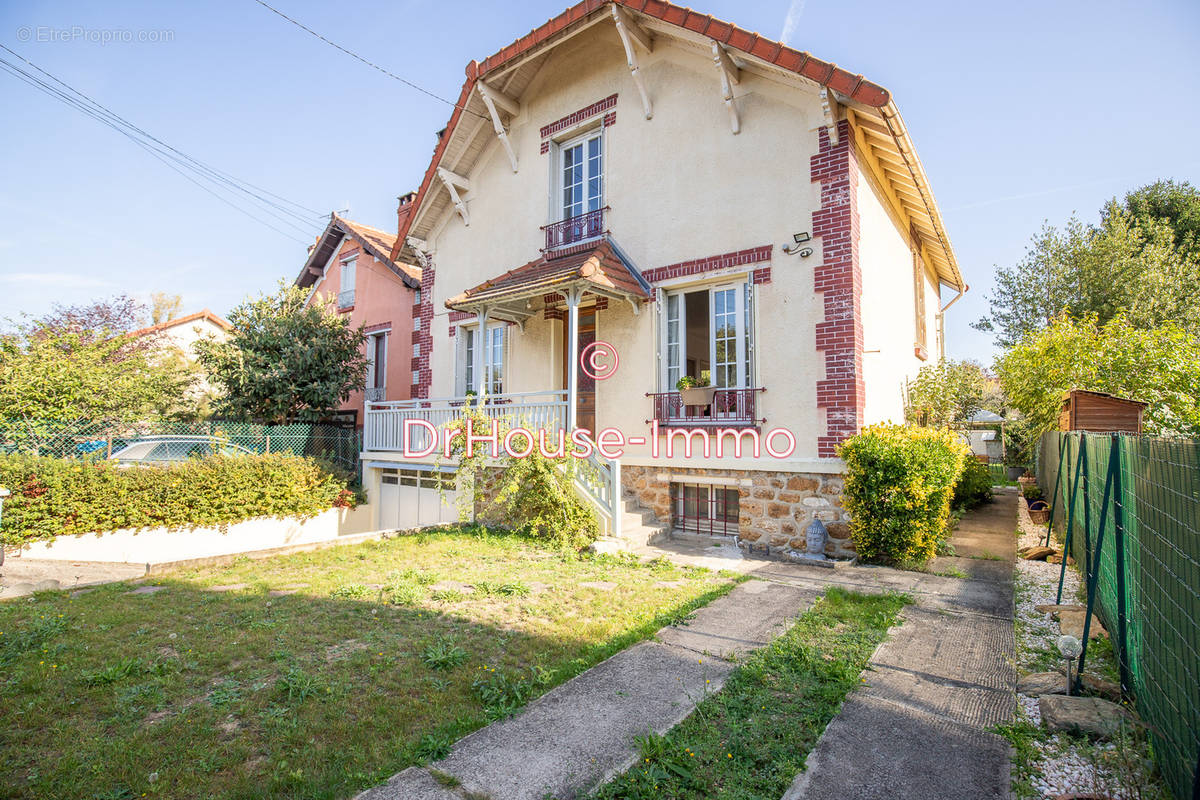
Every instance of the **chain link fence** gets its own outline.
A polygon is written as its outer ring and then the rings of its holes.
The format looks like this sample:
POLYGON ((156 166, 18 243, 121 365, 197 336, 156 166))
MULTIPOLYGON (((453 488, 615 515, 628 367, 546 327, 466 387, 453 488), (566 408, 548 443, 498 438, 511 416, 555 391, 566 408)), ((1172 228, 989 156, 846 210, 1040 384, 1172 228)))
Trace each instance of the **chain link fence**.
POLYGON ((1038 480, 1053 509, 1052 521, 1085 576, 1089 611, 1094 611, 1109 631, 1119 665, 1123 695, 1133 700, 1153 739, 1155 756, 1176 798, 1200 797, 1200 441, 1123 435, 1049 432, 1040 441, 1038 480))
POLYGON ((103 459, 134 441, 159 436, 214 436, 257 453, 289 453, 322 459, 352 473, 358 474, 362 434, 351 425, 302 423, 281 425, 271 425, 213 420, 200 422, 152 422, 117 424, 83 420, 70 422, 20 420, 0 424, 0 454, 16 453, 66 458, 103 459))

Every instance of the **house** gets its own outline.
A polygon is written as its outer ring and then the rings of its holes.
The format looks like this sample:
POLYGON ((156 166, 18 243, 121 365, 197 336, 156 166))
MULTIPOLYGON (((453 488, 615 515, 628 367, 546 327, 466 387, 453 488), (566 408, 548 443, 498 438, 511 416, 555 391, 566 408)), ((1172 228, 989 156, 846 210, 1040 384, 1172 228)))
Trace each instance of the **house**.
MULTIPOLYGON (((820 518, 831 533, 830 553, 849 552, 837 444, 871 422, 903 419, 903 386, 944 349, 943 311, 967 289, 916 149, 888 91, 857 74, 703 14, 656 0, 585 0, 483 60, 469 62, 460 96, 391 252, 391 259, 421 264, 421 290, 413 342, 414 399, 398 407, 367 411, 364 463, 382 527, 410 522, 412 497, 438 480, 435 455, 419 455, 433 435, 416 421, 440 424, 460 414, 468 393, 487 398, 489 414, 543 426, 615 431, 624 444, 592 454, 598 477, 583 489, 610 535, 640 541, 669 530, 721 537, 776 551, 802 545, 805 526, 820 518), (679 387, 685 377, 713 388, 684 394, 679 387)), ((429 499, 428 520, 442 514, 429 499)))
MULTIPOLYGON (((233 328, 227 320, 206 308, 200 311, 171 319, 133 332, 134 337, 154 336, 158 345, 168 350, 177 351, 188 364, 193 366, 197 364, 196 342, 209 338, 224 340, 233 328)), ((214 391, 206 376, 201 375, 196 383, 192 385, 188 392, 191 397, 198 400, 211 397, 214 391)))
MULTIPOLYGON (((409 367, 413 344, 413 311, 420 299, 421 269, 392 257, 396 236, 332 213, 327 226, 309 252, 308 257, 294 284, 311 290, 309 302, 334 302, 338 312, 349 316, 352 327, 363 326, 367 339, 366 349, 369 365, 365 390, 351 395, 341 406, 342 412, 361 426, 364 403, 409 399, 416 379, 409 367)), ((412 193, 399 198, 398 221, 402 225, 411 207, 412 193)))

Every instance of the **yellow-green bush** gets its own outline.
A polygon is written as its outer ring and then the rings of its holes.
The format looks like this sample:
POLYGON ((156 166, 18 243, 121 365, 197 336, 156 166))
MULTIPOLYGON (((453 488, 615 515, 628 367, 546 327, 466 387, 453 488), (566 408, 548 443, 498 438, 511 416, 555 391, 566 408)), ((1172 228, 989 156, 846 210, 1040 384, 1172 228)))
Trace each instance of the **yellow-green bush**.
POLYGON ((344 482, 308 458, 277 454, 194 459, 165 466, 119 468, 107 461, 70 460, 22 455, 0 455, 0 483, 13 493, 5 500, 0 528, 0 542, 10 545, 74 534, 149 527, 186 528, 217 525, 257 517, 312 516, 335 505, 352 505, 354 497, 344 482))
POLYGON ((846 463, 844 503, 851 516, 851 534, 859 556, 867 560, 891 563, 925 561, 933 557, 946 535, 952 495, 968 454, 968 448, 949 430, 893 425, 874 425, 842 443, 838 453, 846 463))

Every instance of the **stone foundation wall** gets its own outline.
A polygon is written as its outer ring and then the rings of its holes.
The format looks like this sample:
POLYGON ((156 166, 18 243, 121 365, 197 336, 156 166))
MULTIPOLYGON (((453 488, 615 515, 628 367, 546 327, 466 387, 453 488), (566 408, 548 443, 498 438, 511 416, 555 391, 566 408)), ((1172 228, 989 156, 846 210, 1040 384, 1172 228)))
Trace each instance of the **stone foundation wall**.
POLYGON ((745 549, 759 549, 765 545, 773 553, 789 549, 806 550, 805 530, 814 518, 823 520, 829 532, 826 555, 848 559, 856 554, 850 537, 849 516, 842 504, 843 481, 840 475, 723 469, 675 469, 622 465, 622 487, 634 496, 639 504, 652 512, 663 525, 671 522, 670 485, 672 481, 706 484, 706 478, 721 478, 720 484, 736 486, 739 492, 739 544, 745 549))

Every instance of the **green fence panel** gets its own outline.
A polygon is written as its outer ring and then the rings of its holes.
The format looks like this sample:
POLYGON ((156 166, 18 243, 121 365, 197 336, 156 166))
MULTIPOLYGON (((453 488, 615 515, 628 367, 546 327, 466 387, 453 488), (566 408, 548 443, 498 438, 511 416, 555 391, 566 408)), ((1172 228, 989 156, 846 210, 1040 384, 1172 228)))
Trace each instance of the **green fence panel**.
MULTIPOLYGON (((1200 749, 1200 441, 1120 435, 1051 432, 1044 435, 1039 445, 1039 464, 1056 464, 1061 451, 1064 455, 1064 475, 1054 501, 1054 524, 1061 542, 1067 538, 1068 510, 1073 492, 1077 502, 1069 546, 1080 570, 1095 582, 1095 612, 1110 633, 1118 659, 1123 663, 1122 683, 1149 728, 1159 766, 1177 798, 1198 796, 1200 749), (1105 504, 1103 488, 1110 461, 1116 459, 1112 493, 1105 504), (1105 521, 1105 543, 1097 559, 1096 542, 1101 520, 1105 521), (1119 633, 1124 618, 1124 641, 1119 633)), ((1049 469, 1037 477, 1048 498, 1054 490, 1054 476, 1049 469)))

